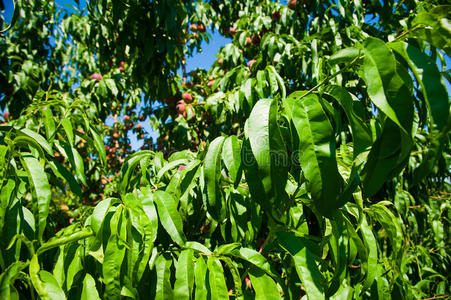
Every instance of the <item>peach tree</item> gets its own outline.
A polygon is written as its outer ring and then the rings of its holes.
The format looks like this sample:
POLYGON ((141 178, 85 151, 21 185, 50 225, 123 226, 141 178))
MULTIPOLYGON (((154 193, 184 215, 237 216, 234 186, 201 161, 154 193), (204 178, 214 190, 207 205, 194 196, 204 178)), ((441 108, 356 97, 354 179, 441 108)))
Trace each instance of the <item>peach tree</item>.
POLYGON ((84 5, 62 7, 52 1, 16 1, 11 23, 0 22, 0 106, 3 112, 0 134, 0 299, 125 299, 295 299, 382 298, 405 299, 449 297, 451 258, 450 243, 450 81, 451 7, 443 1, 271 1, 135 1, 90 1, 84 5), (187 60, 210 41, 213 30, 231 39, 220 51, 211 69, 187 71, 187 60), (142 126, 148 122, 159 135, 155 141, 142 126), (130 141, 132 134, 143 144, 138 152, 130 141))

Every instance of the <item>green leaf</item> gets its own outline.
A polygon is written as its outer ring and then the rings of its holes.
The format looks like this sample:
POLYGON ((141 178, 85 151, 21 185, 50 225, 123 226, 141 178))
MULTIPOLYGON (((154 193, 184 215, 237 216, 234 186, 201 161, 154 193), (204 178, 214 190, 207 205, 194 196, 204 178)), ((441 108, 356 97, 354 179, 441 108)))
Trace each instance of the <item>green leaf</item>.
POLYGON ((210 291, 212 299, 229 299, 228 295, 228 291, 224 275, 224 271, 219 259, 212 256, 210 256, 207 261, 207 265, 209 273, 208 278, 210 287, 210 291))
POLYGON ((20 136, 21 135, 23 135, 29 137, 33 139, 49 154, 53 156, 53 152, 52 147, 43 136, 38 133, 37 133, 26 128, 24 128, 19 131, 20 136))
POLYGON ((173 196, 163 191, 155 191, 153 199, 156 205, 160 221, 163 227, 171 237, 179 246, 183 246, 186 242, 186 238, 183 231, 183 225, 181 217, 177 209, 177 201, 173 197, 173 196))
POLYGON ((107 162, 106 159, 106 152, 103 140, 102 138, 97 132, 94 128, 95 127, 90 126, 89 128, 92 136, 93 136, 93 140, 94 142, 95 148, 100 159, 104 166, 107 162))
POLYGON ((75 171, 75 173, 79 182, 80 182, 86 186, 87 184, 83 161, 82 157, 76 149, 76 148, 68 144, 63 142, 63 146, 64 150, 60 152, 65 153, 75 171))
POLYGON ((286 232, 279 232, 277 235, 280 246, 286 250, 293 258, 299 278, 300 278, 309 299, 325 299, 323 284, 324 283, 324 279, 310 251, 306 246, 305 242, 305 238, 298 237, 286 232))
POLYGON ((69 117, 65 117, 61 122, 62 125, 69 143, 73 148, 74 142, 74 136, 73 127, 71 121, 69 117))
POLYGON ((441 75, 437 65, 428 55, 422 52, 416 47, 404 42, 396 42, 387 44, 406 60, 419 85, 420 85, 430 113, 434 122, 439 130, 446 126, 449 116, 449 97, 441 75))
POLYGON ((125 194, 128 186, 131 181, 131 177, 135 168, 142 159, 153 156, 153 152, 149 151, 140 151, 130 156, 127 160, 123 165, 120 172, 118 190, 123 194, 125 194))
POLYGON ((234 284, 233 295, 237 300, 244 300, 243 295, 241 277, 239 272, 237 263, 232 260, 232 259, 228 257, 222 256, 223 257, 219 257, 219 259, 225 262, 232 276, 234 284))
POLYGON ((416 185, 422 182, 422 180, 428 176, 438 164, 438 161, 442 154, 446 144, 447 137, 446 136, 439 139, 432 139, 427 149, 419 166, 414 170, 413 175, 413 179, 411 183, 412 186, 416 185))
POLYGON ((138 200, 141 202, 142 208, 145 214, 149 220, 152 233, 152 237, 150 241, 155 242, 157 236, 158 228, 158 216, 157 211, 155 205, 153 201, 153 194, 149 186, 148 188, 142 188, 138 194, 137 195, 138 200))
POLYGON ((191 249, 199 252, 205 254, 210 254, 212 253, 207 247, 202 244, 198 242, 193 241, 189 241, 185 243, 184 248, 191 249))
POLYGON ((171 273, 170 268, 172 264, 172 259, 165 254, 160 254, 157 258, 155 262, 155 266, 157 274, 157 283, 155 299, 159 299, 163 300, 168 299, 173 299, 173 292, 170 280, 171 273))
POLYGON ((49 164, 54 174, 58 177, 64 180, 68 183, 70 188, 73 193, 80 197, 82 197, 82 191, 81 187, 74 177, 63 165, 56 161, 48 161, 49 164))
POLYGON ((366 164, 361 173, 362 181, 362 189, 365 197, 370 197, 376 193, 383 185, 386 182, 398 174, 405 166, 412 147, 413 145, 412 138, 401 131, 395 123, 388 119, 385 122, 382 133, 373 145, 368 156, 366 164))
MULTIPOLYGON (((286 90, 285 85, 282 78, 277 72, 274 66, 273 65, 269 65, 266 69, 267 69, 271 82, 275 79, 277 81, 278 87, 278 88, 281 92, 282 99, 285 99, 286 95, 286 90)), ((274 83, 271 84, 271 85, 272 86, 274 83)), ((275 87, 274 90, 276 89, 275 87)))
POLYGON ((210 145, 204 161, 204 178, 207 191, 207 210, 213 218, 213 219, 217 220, 221 219, 220 212, 222 202, 221 199, 222 197, 220 188, 218 184, 220 176, 221 169, 220 158, 221 151, 224 141, 224 137, 220 136, 213 140, 210 145))
POLYGON ((56 126, 54 121, 53 119, 53 115, 50 107, 46 107, 41 110, 43 116, 43 120, 46 131, 46 135, 47 139, 50 139, 54 134, 56 130, 56 126))
POLYGON ((230 137, 226 138, 223 145, 222 152, 222 159, 229 173, 231 178, 234 183, 235 189, 240 182, 242 170, 241 165, 241 149, 240 142, 235 135, 230 137))
POLYGON ((159 180, 164 176, 167 171, 180 165, 186 165, 189 161, 186 159, 178 159, 180 160, 175 160, 168 163, 162 168, 160 170, 157 175, 157 177, 159 180))
POLYGON ((96 284, 95 281, 92 276, 88 273, 87 272, 83 281, 83 288, 81 296, 81 300, 100 300, 100 297, 96 288, 96 284))
POLYGON ((38 215, 38 239, 42 241, 42 237, 46 226, 47 218, 49 211, 49 207, 51 198, 51 194, 50 185, 48 181, 46 173, 42 166, 36 158, 29 154, 22 154, 21 158, 27 171, 28 176, 32 185, 33 191, 32 191, 35 196, 38 215))
MULTIPOLYGON (((247 135, 249 138, 250 145, 258 168, 258 176, 263 186, 265 195, 265 199, 257 199, 267 211, 272 213, 274 217, 276 212, 280 214, 284 208, 287 197, 285 190, 285 186, 287 181, 289 163, 286 148, 277 120, 277 102, 270 99, 262 99, 257 102, 252 111, 248 121, 247 135)), ((247 163, 248 158, 245 157, 247 163)))
POLYGON ((106 215, 110 208, 114 203, 118 202, 118 199, 112 198, 107 198, 98 203, 94 209, 90 217, 91 222, 91 226, 95 234, 98 234, 104 221, 106 215))
POLYGON ((194 251, 190 249, 184 250, 180 253, 177 263, 176 274, 176 280, 174 286, 174 295, 175 299, 191 299, 194 283, 194 251))
POLYGON ((366 277, 362 288, 362 292, 363 292, 372 286, 377 274, 378 255, 377 246, 377 242, 371 229, 364 215, 362 221, 360 228, 363 239, 365 246, 368 250, 368 256, 365 268, 366 270, 366 277))
POLYGON ((331 86, 326 86, 323 90, 324 93, 328 94, 334 98, 342 107, 349 121, 350 126, 353 139, 353 143, 354 159, 361 153, 365 151, 368 147, 372 145, 371 133, 369 128, 364 121, 353 108, 354 101, 351 95, 345 88, 339 86, 329 85, 331 86))
POLYGON ((283 299, 280 295, 276 284, 273 279, 260 269, 256 267, 251 267, 248 274, 249 274, 251 282, 256 294, 255 295, 256 299, 283 299))
POLYGON ((265 272, 276 279, 278 276, 277 272, 271 266, 266 258, 260 253, 253 249, 242 247, 235 247, 230 250, 232 251, 226 251, 222 254, 228 254, 245 260, 249 262, 265 272))
POLYGON ((342 284, 345 278, 347 266, 347 256, 348 236, 341 212, 337 212, 335 216, 334 220, 331 220, 332 230, 332 234, 329 243, 331 251, 332 251, 335 268, 334 274, 327 290, 325 294, 329 297, 334 295, 338 290, 342 284))
POLYGON ((394 56, 384 42, 375 38, 369 37, 364 43, 364 63, 362 67, 362 76, 367 86, 368 94, 371 100, 382 112, 402 129, 405 133, 409 133, 412 125, 405 121, 406 117, 404 115, 410 114, 410 110, 397 109, 393 106, 398 104, 396 102, 396 97, 399 97, 398 93, 403 84, 396 72, 396 61, 394 56), (395 91, 395 95, 391 94, 395 91))
POLYGON ((349 48, 345 48, 338 51, 329 57, 329 62, 332 66, 336 64, 350 62, 360 55, 360 50, 356 48, 350 47, 349 48))
POLYGON ((66 244, 73 243, 80 240, 84 239, 93 235, 93 234, 92 230, 88 228, 83 228, 85 229, 80 230, 77 232, 66 235, 61 236, 52 238, 43 244, 37 251, 37 255, 44 253, 44 252, 49 250, 66 244))
POLYGON ((291 116, 292 124, 296 130, 299 147, 299 161, 305 177, 309 182, 309 188, 316 207, 324 215, 330 217, 339 205, 338 199, 343 185, 343 181, 338 171, 335 153, 335 143, 334 132, 330 123, 321 105, 317 95, 310 94, 301 99, 296 98, 291 95, 286 99, 286 108, 291 116))
POLYGON ((1 275, 0 276, 0 298, 3 299, 15 299, 13 298, 12 298, 11 294, 17 293, 17 291, 15 292, 14 282, 19 276, 20 272, 28 266, 28 263, 23 262, 19 261, 17 261, 12 264, 5 270, 1 270, 3 271, 1 275))
POLYGON ((45 286, 45 288, 48 299, 57 300, 62 299, 66 299, 65 295, 63 291, 56 280, 55 279, 52 274, 42 269, 39 273, 40 279, 41 277, 42 282, 45 286))
POLYGON ((197 258, 194 270, 195 276, 195 299, 198 300, 204 300, 208 299, 207 297, 209 290, 208 292, 207 284, 208 280, 207 271, 207 266, 202 256, 201 256, 197 258))
POLYGON ((389 209, 384 206, 380 204, 376 204, 371 206, 368 212, 370 216, 379 222, 383 226, 386 231, 392 247, 392 263, 395 268, 399 268, 399 267, 404 249, 402 248, 404 243, 404 239, 401 226, 398 220, 395 216, 389 209))
POLYGON ((125 245, 121 240, 124 234, 122 233, 125 229, 125 224, 122 224, 122 210, 118 209, 113 216, 110 223, 111 227, 111 234, 108 240, 104 255, 104 258, 102 266, 103 281, 105 285, 104 297, 110 299, 120 299, 122 283, 121 282, 121 269, 122 263, 125 257, 126 249, 125 245), (120 232, 116 232, 118 227, 120 232))
POLYGON ((157 227, 155 228, 153 223, 155 222, 158 224, 158 218, 155 210, 155 221, 152 222, 147 215, 137 199, 136 195, 127 194, 133 197, 125 197, 131 200, 133 204, 126 202, 130 216, 128 220, 128 236, 132 237, 128 241, 131 245, 131 249, 128 253, 128 264, 134 267, 128 268, 128 275, 132 280, 132 286, 138 285, 147 267, 157 234, 157 227))
POLYGON ((449 17, 450 5, 440 5, 435 7, 429 11, 418 14, 412 22, 412 26, 423 24, 419 29, 412 31, 409 35, 426 41, 435 47, 444 50, 449 57, 451 54, 451 35, 449 29, 449 17))

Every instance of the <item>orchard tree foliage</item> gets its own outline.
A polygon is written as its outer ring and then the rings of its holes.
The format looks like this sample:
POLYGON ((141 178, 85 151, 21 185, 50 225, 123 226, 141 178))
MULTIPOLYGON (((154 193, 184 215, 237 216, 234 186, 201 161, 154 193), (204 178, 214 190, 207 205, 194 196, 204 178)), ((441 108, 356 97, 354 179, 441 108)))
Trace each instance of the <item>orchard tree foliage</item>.
POLYGON ((0 50, 0 105, 4 112, 0 132, 0 299, 117 299, 122 298, 155 299, 343 299, 397 299, 446 298, 451 294, 450 205, 450 132, 449 59, 451 52, 451 8, 443 1, 293 1, 156 1, 88 1, 87 6, 62 7, 51 1, 16 1, 11 24, 1 21, 0 50), (232 39, 218 53, 210 70, 197 69, 187 74, 186 60, 210 41, 212 30, 232 39), (143 144, 141 151, 132 151, 129 136, 134 133, 143 144), (148 121, 160 136, 154 141, 141 125, 148 121), (108 116, 115 121, 110 127, 105 122, 108 116))

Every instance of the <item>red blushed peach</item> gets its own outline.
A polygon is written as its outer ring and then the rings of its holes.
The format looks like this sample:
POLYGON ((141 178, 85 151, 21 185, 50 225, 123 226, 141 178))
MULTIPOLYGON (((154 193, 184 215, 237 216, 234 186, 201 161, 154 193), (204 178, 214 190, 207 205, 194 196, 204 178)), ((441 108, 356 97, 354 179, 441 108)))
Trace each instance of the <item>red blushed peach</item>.
POLYGON ((178 112, 182 114, 186 112, 186 105, 184 101, 182 100, 178 102, 176 108, 178 112))
POLYGON ((103 78, 101 74, 97 73, 95 73, 91 75, 90 79, 93 80, 99 81, 103 79, 101 78, 103 78))
POLYGON ((193 100, 193 98, 191 94, 187 92, 186 92, 182 94, 182 99, 187 103, 191 103, 193 100))

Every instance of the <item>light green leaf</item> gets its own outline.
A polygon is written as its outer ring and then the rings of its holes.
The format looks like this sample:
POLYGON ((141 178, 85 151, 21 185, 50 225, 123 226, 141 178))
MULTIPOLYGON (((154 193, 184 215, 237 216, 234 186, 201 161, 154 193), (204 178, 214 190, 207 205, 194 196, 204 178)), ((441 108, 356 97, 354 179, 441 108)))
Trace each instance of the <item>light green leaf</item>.
POLYGON ((309 299, 325 299, 323 284, 324 283, 324 279, 310 251, 305 245, 304 238, 298 237, 286 232, 279 232, 277 235, 280 244, 293 258, 299 278, 300 278, 309 299))
POLYGON ((194 271, 195 275, 195 299, 198 300, 204 300, 208 299, 207 296, 209 291, 208 290, 207 285, 208 281, 207 270, 207 266, 202 256, 201 256, 197 258, 194 271))
POLYGON ((286 148, 277 120, 277 102, 270 99, 262 99, 257 102, 252 111, 248 121, 247 135, 249 138, 250 145, 258 168, 258 176, 263 186, 266 199, 256 198, 268 212, 272 212, 273 216, 281 212, 285 205, 287 198, 285 187, 288 176, 288 169, 289 163, 286 148))
POLYGON ((194 283, 194 251, 190 249, 184 250, 180 253, 177 263, 176 274, 176 280, 174 286, 174 295, 175 299, 191 299, 194 283))
POLYGON ((160 254, 157 258, 155 262, 155 266, 157 274, 157 283, 155 299, 160 300, 173 299, 174 295, 173 296, 173 291, 170 280, 171 273, 170 268, 172 264, 172 260, 169 256, 164 254, 160 254))
POLYGON ((90 126, 89 128, 92 136, 93 138, 95 148, 100 159, 104 166, 107 162, 106 159, 106 152, 103 140, 102 138, 97 132, 94 128, 95 127, 90 126))
POLYGON ((220 210, 222 202, 221 199, 222 197, 220 188, 218 184, 220 176, 221 176, 220 159, 221 150, 224 142, 224 137, 220 136, 213 140, 210 145, 204 161, 204 178, 207 191, 207 210, 210 214, 215 220, 220 220, 220 210))
POLYGON ((53 152, 52 147, 43 136, 27 128, 24 128, 19 131, 19 134, 22 134, 33 139, 49 154, 53 156, 53 152))
POLYGON ((65 295, 63 291, 56 280, 55 279, 52 274, 42 269, 39 273, 40 279, 41 277, 42 282, 45 286, 46 293, 48 298, 46 299, 58 300, 62 299, 60 300, 66 299, 65 295))
POLYGON ((95 280, 93 278, 89 273, 86 273, 85 277, 83 281, 83 288, 81 296, 81 300, 100 300, 100 297, 96 288, 95 280))
POLYGON ((65 117, 61 122, 62 125, 66 134, 66 136, 70 145, 73 147, 74 141, 74 136, 73 127, 71 121, 69 117, 65 117))
POLYGON ((402 86, 402 83, 399 83, 399 76, 396 72, 396 62, 394 56, 384 42, 375 38, 369 37, 364 43, 364 63, 362 67, 362 76, 366 83, 368 94, 371 100, 382 112, 402 129, 405 133, 409 133, 411 125, 404 121, 405 117, 402 114, 409 114, 409 110, 405 111, 395 108, 395 99, 392 99, 393 96, 391 92, 394 90, 394 85, 402 86))
POLYGON ((179 246, 183 246, 186 242, 186 238, 183 231, 183 225, 181 217, 177 209, 177 201, 173 197, 173 196, 163 191, 155 191, 153 199, 156 205, 160 221, 163 227, 168 233, 171 237, 179 246))
POLYGON ((292 123, 297 133, 299 156, 299 161, 305 177, 309 182, 309 188, 316 207, 324 215, 330 217, 339 204, 338 199, 343 185, 343 181, 338 171, 335 153, 335 143, 334 132, 330 123, 321 105, 317 95, 311 94, 301 99, 290 96, 286 99, 286 108, 291 118, 292 123))
POLYGON ((419 85, 420 85, 430 113, 434 122, 437 126, 437 130, 441 130, 448 123, 449 113, 449 97, 437 65, 428 55, 420 51, 419 49, 412 45, 404 42, 396 42, 388 44, 388 45, 406 60, 419 85))
POLYGON ((227 286, 225 280, 223 267, 218 259, 212 256, 210 256, 207 261, 207 265, 209 273, 208 280, 210 287, 210 291, 212 299, 229 299, 227 286))
POLYGON ((51 194, 50 185, 48 181, 46 173, 42 166, 36 158, 29 154, 22 154, 22 159, 31 183, 32 184, 33 192, 36 198, 36 203, 38 215, 38 239, 41 240, 46 226, 47 218, 49 211, 49 207, 51 198, 51 194))
POLYGON ((248 274, 249 274, 251 282, 256 294, 255 295, 256 299, 282 299, 281 295, 280 295, 278 290, 277 285, 271 277, 267 275, 264 271, 256 267, 251 267, 248 274))
POLYGON ((234 183, 235 188, 237 187, 241 179, 241 171, 242 173, 241 164, 241 146, 239 141, 236 136, 231 136, 226 138, 223 145, 222 154, 222 159, 230 175, 230 176, 234 183))

